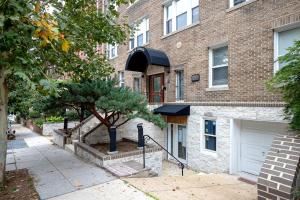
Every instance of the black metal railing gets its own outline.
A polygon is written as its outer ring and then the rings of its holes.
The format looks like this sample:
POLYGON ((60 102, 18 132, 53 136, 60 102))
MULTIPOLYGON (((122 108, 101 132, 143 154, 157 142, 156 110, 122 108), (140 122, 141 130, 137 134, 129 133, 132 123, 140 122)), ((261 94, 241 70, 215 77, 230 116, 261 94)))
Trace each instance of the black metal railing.
POLYGON ((157 145, 164 150, 164 151, 178 162, 178 166, 180 167, 182 172, 182 177, 183 175, 184 165, 179 159, 174 156, 166 149, 151 137, 148 135, 143 135, 143 167, 146 168, 145 150, 145 143, 146 143, 150 140, 151 140, 157 145))

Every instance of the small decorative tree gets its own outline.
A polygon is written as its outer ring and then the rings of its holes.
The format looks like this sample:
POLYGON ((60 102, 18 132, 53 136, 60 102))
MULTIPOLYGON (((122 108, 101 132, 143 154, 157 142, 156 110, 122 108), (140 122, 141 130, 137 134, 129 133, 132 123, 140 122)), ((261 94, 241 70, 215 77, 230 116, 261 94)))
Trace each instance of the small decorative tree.
POLYGON ((137 117, 142 118, 153 123, 161 128, 165 127, 165 123, 159 115, 152 114, 147 107, 147 99, 139 93, 134 92, 129 88, 119 88, 116 79, 99 79, 80 83, 68 82, 61 83, 59 87, 61 91, 58 97, 51 96, 53 104, 49 104, 49 107, 54 107, 55 105, 66 106, 81 108, 83 107, 92 113, 102 124, 106 126, 110 135, 110 151, 112 152, 116 151, 116 129, 125 124, 130 120, 137 117))
POLYGON ((284 101, 286 102, 285 111, 286 119, 290 120, 290 125, 291 129, 296 131, 296 132, 300 133, 300 39, 299 41, 295 41, 294 45, 288 49, 288 53, 285 55, 279 58, 279 62, 284 64, 284 67, 278 71, 272 79, 268 83, 268 88, 274 91, 278 91, 282 93, 284 101))

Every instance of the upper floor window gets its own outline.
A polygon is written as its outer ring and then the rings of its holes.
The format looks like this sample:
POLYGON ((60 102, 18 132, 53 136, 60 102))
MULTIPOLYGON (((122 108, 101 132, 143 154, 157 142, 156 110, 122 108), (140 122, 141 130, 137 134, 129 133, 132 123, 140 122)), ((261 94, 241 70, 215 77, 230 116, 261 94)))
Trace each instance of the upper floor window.
POLYGON ((175 31, 180 30, 187 26, 192 24, 198 22, 200 17, 199 14, 199 0, 174 0, 164 6, 164 34, 168 34, 175 31))
POLYGON ((118 73, 119 87, 120 87, 124 88, 125 86, 125 82, 124 71, 119 71, 118 73))
POLYGON ((143 18, 137 26, 136 24, 136 31, 132 35, 130 39, 129 46, 129 48, 130 50, 138 46, 142 46, 148 43, 149 43, 149 18, 143 18))
POLYGON ((232 7, 240 4, 244 2, 248 1, 250 0, 230 0, 230 7, 232 7))
POLYGON ((184 72, 183 70, 179 70, 177 71, 176 72, 176 101, 180 101, 184 100, 184 72))
POLYGON ((224 46, 222 47, 210 49, 209 54, 209 86, 212 87, 227 87, 228 85, 228 46, 224 46))
POLYGON ((113 45, 109 44, 107 49, 108 53, 109 60, 110 59, 112 59, 118 56, 117 47, 117 45, 113 45))
POLYGON ((279 63, 278 61, 278 57, 285 55, 288 51, 287 49, 292 46, 296 40, 300 40, 300 28, 294 28, 296 29, 292 29, 279 32, 275 32, 274 47, 275 47, 274 51, 274 55, 275 63, 274 72, 276 72, 282 68, 285 64, 286 63, 279 63))

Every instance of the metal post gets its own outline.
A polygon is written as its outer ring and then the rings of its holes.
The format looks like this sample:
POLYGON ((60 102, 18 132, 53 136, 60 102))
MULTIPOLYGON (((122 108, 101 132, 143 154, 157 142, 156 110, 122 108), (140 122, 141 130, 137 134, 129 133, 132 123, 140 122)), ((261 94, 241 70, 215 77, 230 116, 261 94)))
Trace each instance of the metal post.
POLYGON ((146 168, 145 159, 145 139, 143 135, 143 141, 142 139, 143 145, 143 168, 145 169, 146 168))
POLYGON ((137 125, 138 133, 138 148, 140 148, 144 146, 143 141, 143 129, 142 125, 144 124, 140 123, 137 125))
POLYGON ((110 127, 109 131, 110 143, 110 147, 109 151, 111 152, 115 152, 117 151, 116 140, 116 128, 117 127, 114 126, 110 127))
POLYGON ((67 131, 68 127, 68 118, 64 118, 64 130, 67 131))
POLYGON ((185 166, 181 165, 182 173, 182 177, 183 175, 183 171, 184 167, 185 166))

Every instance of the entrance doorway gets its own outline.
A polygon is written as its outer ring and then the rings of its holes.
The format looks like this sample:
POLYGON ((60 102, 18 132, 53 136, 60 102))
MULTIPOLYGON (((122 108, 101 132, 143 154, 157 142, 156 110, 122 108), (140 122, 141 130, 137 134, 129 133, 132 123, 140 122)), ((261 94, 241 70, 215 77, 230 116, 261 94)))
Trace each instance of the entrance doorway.
MULTIPOLYGON (((184 163, 186 163, 187 157, 186 137, 186 125, 174 124, 168 124, 168 146, 169 150, 173 155, 174 156, 184 163)), ((172 159, 171 157, 168 158, 172 159)))
POLYGON ((152 103, 160 103, 164 102, 164 74, 162 73, 160 74, 150 75, 149 78, 149 102, 152 103))

